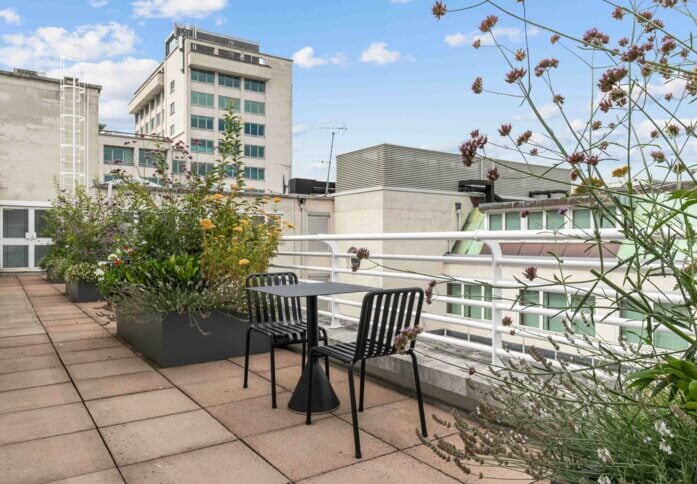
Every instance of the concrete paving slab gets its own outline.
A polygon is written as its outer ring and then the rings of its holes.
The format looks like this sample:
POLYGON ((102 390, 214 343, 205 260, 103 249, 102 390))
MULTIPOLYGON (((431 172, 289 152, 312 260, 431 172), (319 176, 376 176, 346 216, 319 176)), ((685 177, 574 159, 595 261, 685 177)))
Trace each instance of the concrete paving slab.
POLYGON ((29 356, 39 356, 43 355, 54 354, 55 351, 52 345, 48 343, 42 343, 40 344, 22 346, 17 346, 4 348, 0 347, 0 359, 11 359, 29 356))
POLYGON ((106 331, 100 327, 90 328, 91 329, 60 332, 53 332, 49 331, 51 338, 54 342, 61 342, 87 339, 102 338, 112 336, 106 331))
POLYGON ((154 418, 108 427, 102 429, 104 438, 118 465, 122 466, 197 449, 234 440, 235 436, 203 410, 154 418))
POLYGON ((0 392, 0 414, 23 410, 60 405, 70 403, 79 402, 80 398, 71 383, 63 383, 59 384, 51 385, 0 392))
MULTIPOLYGON (((411 398, 407 395, 387 388, 366 379, 365 387, 364 409, 408 399, 411 398)), ((348 379, 333 385, 336 394, 340 401, 340 406, 332 413, 340 415, 351 411, 349 393, 348 379)), ((354 377, 356 392, 356 403, 358 406, 359 381, 359 377, 354 377)))
POLYGON ((135 355, 130 349, 125 346, 114 346, 105 348, 90 350, 67 352, 61 354, 61 358, 64 364, 69 365, 81 363, 85 363, 110 360, 123 358, 134 357, 135 355))
POLYGON ((179 390, 174 388, 164 389, 107 398, 86 402, 87 408, 99 427, 103 427, 156 417, 200 409, 195 403, 179 390))
POLYGON ((188 365, 158 370, 175 384, 179 385, 197 383, 208 381, 238 377, 243 375, 243 370, 238 366, 226 360, 222 360, 196 364, 188 365))
POLYGON ((84 400, 89 400, 134 393, 171 387, 171 385, 162 375, 151 369, 149 371, 82 380, 75 381, 75 384, 84 400))
POLYGON ((13 373, 0 375, 0 392, 25 388, 35 387, 60 383, 69 382, 70 380, 66 371, 61 367, 57 367, 13 373))
MULTIPOLYGON (((276 369, 279 369, 292 366, 300 366, 302 362, 300 353, 295 352, 283 349, 276 349, 274 357, 276 369)), ((250 355, 249 362, 249 367, 251 371, 266 371, 270 370, 270 362, 269 353, 260 353, 256 354, 250 355)), ((229 359, 234 363, 244 368, 244 356, 229 359)))
POLYGON ((61 354, 73 351, 81 351, 111 347, 120 346, 124 346, 120 341, 110 336, 102 337, 88 339, 83 339, 75 341, 54 342, 57 351, 61 354))
MULTIPOLYGON (((304 424, 251 437, 245 440, 253 449, 291 479, 295 481, 340 468, 358 462, 354 454, 353 435, 351 426, 337 417, 332 417, 314 422, 309 426, 304 424)), ((362 457, 366 460, 393 452, 394 448, 364 432, 361 432, 362 457)))
POLYGON ((150 370, 151 368, 146 362, 136 356, 129 358, 123 358, 116 360, 109 360, 67 365, 68 371, 74 380, 80 380, 104 377, 123 374, 134 373, 150 370))
MULTIPOLYGON (((288 367, 276 370, 276 381, 279 386, 287 390, 292 391, 294 390, 300 378, 302 369, 299 365, 292 367, 288 367)), ((348 382, 348 376, 346 370, 332 366, 330 369, 330 380, 333 386, 338 385, 342 382, 348 382)), ((270 370, 257 372, 258 375, 270 381, 271 377, 271 374, 270 370)))
POLYGON ((19 442, 92 429, 94 425, 82 403, 74 403, 70 404, 48 407, 23 411, 8 413, 0 415, 0 445, 19 442))
POLYGON ((39 369, 60 367, 62 366, 60 360, 55 352, 44 355, 19 357, 11 359, 0 359, 0 374, 12 373, 39 369))
POLYGON ((51 437, 14 444, 0 446, 0 475, 4 481, 18 484, 44 482, 87 474, 111 468, 115 466, 96 429, 82 432, 51 437))
POLYGON ((241 442, 237 441, 188 452, 143 463, 123 467, 122 471, 128 483, 144 483, 161 484, 180 483, 185 484, 197 482, 211 484, 246 483, 283 484, 289 480, 241 442))
POLYGON ((47 343, 49 342, 48 336, 45 334, 37 334, 35 335, 22 336, 6 337, 0 337, 0 348, 5 348, 28 345, 47 343))
POLYGON ((120 484, 125 483, 116 467, 107 470, 69 478, 51 482, 51 484, 120 484))
POLYGON ((180 388, 201 406, 205 407, 262 396, 263 395, 270 395, 271 391, 269 382, 253 373, 249 375, 248 388, 243 388, 243 377, 241 376, 219 380, 206 381, 199 383, 195 383, 180 385, 180 388))

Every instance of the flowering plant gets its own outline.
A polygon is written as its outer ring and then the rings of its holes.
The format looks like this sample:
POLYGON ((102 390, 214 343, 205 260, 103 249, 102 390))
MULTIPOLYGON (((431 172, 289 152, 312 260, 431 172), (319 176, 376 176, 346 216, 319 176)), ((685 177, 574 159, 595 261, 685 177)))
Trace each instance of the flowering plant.
MULTIPOLYGON (((164 152, 157 149, 155 164, 162 189, 151 189, 123 175, 124 183, 119 186, 125 211, 134 215, 124 244, 110 256, 109 270, 100 286, 121 311, 131 309, 158 312, 192 312, 219 309, 242 310, 244 303, 244 285, 247 274, 265 270, 275 251, 283 227, 280 218, 266 208, 272 203, 268 197, 248 195, 245 190, 244 168, 241 152, 241 119, 230 108, 224 117, 225 129, 219 147, 220 158, 211 170, 204 175, 196 175, 190 170, 177 182, 168 177, 169 170, 164 152)), ((172 156, 179 162, 187 164, 191 157, 187 146, 177 142, 172 156)))
POLYGON ((393 340, 393 344, 394 348, 397 353, 404 353, 411 349, 412 344, 416 341, 417 336, 422 332, 422 328, 419 326, 415 326, 413 327, 405 328, 395 335, 393 340))

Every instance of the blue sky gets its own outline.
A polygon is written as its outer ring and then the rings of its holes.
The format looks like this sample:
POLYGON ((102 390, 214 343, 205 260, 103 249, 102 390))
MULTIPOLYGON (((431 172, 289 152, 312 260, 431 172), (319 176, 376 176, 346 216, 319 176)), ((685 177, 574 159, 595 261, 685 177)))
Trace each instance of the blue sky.
MULTIPOLYGON (((164 41, 175 21, 259 42, 263 52, 296 59, 294 70, 294 175, 299 176, 325 177, 330 134, 319 127, 344 123, 349 129, 336 139, 335 154, 385 142, 454 152, 472 129, 479 128, 493 136, 501 122, 513 122, 515 132, 538 128, 527 112, 511 98, 473 94, 469 88, 474 77, 483 76, 488 87, 511 91, 502 79, 507 69, 493 47, 471 48, 471 42, 481 19, 495 10, 487 5, 465 13, 451 14, 437 22, 430 14, 431 0, 147 0, 0 0, 0 68, 25 67, 56 74, 59 44, 82 44, 87 59, 83 68, 87 80, 104 85, 100 118, 114 129, 133 129, 125 107, 131 92, 163 56, 164 41)), ((619 24, 609 18, 612 7, 600 0, 528 0, 529 17, 580 36, 589 27, 598 26, 612 35, 619 24)), ((554 73, 572 118, 584 117, 590 86, 589 73, 569 67, 554 73)), ((545 57, 559 57, 563 66, 574 59, 558 46, 550 45, 548 32, 532 32, 530 39, 534 62, 545 57)), ((501 18, 498 34, 513 49, 523 46, 519 22, 501 18)), ((537 88, 539 103, 555 117, 550 93, 537 88)), ((520 12, 520 6, 514 0, 500 0, 501 4, 520 12)), ((479 2, 449 1, 451 8, 479 2)))

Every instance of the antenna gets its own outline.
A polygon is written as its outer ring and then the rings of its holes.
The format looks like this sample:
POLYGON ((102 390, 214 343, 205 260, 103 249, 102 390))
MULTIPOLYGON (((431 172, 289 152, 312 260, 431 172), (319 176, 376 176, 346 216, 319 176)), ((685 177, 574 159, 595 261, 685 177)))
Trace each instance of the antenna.
POLYGON ((331 132, 331 139, 329 157, 328 164, 327 177, 325 187, 325 197, 328 196, 330 179, 330 173, 332 161, 334 141, 336 134, 343 134, 347 129, 347 128, 344 122, 341 126, 322 126, 317 129, 327 130, 331 132))

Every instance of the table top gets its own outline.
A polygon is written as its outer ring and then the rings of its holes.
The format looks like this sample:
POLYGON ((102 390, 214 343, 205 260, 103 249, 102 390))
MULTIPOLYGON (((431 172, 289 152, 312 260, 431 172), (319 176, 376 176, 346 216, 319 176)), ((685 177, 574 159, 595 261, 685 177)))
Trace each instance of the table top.
POLYGON ((270 294, 283 297, 297 297, 316 296, 337 294, 359 292, 366 292, 376 290, 376 288, 367 286, 353 284, 333 282, 320 282, 318 283, 302 283, 285 285, 263 286, 251 287, 247 289, 250 290, 270 294))

